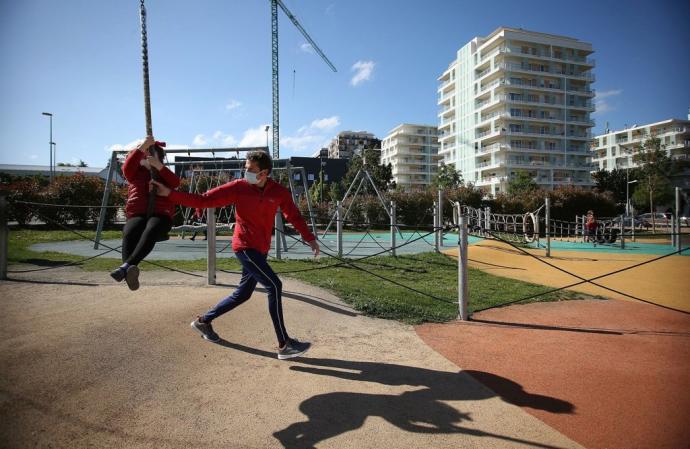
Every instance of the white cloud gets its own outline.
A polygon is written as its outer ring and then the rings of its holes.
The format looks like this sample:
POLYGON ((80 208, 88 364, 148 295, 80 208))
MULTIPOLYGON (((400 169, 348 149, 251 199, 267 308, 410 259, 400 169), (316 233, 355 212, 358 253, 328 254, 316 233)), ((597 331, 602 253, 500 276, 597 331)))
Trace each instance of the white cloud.
POLYGON ((224 146, 233 146, 237 145, 237 139, 232 135, 223 133, 222 131, 218 130, 213 135, 213 141, 221 144, 224 146))
POLYGON ((240 107, 241 105, 242 107, 242 103, 234 99, 231 99, 227 105, 226 103, 225 109, 229 111, 240 107))
POLYGON ((623 91, 619 89, 615 89, 613 90, 605 91, 601 91, 596 93, 596 99, 603 99, 608 97, 620 95, 623 91))
POLYGON ((266 125, 261 125, 257 127, 245 130, 243 137, 238 145, 241 147, 266 146, 266 125))
POLYGON ((349 83, 353 86, 357 86, 364 81, 370 80, 376 63, 373 61, 365 61, 359 60, 351 68, 351 70, 356 72, 349 83))
POLYGON ((597 92, 594 101, 595 108, 595 112, 593 112, 593 115, 598 115, 606 113, 615 110, 614 106, 610 104, 608 99, 620 95, 623 91, 619 89, 611 89, 613 90, 603 91, 597 92))
POLYGON ((36 160, 38 157, 39 156, 35 154, 31 154, 33 155, 30 155, 30 159, 32 160, 36 160))
POLYGON ((300 46, 300 50, 305 53, 312 54, 314 54, 314 50, 311 44, 307 43, 302 43, 300 46))
POLYGON ((338 116, 334 116, 326 118, 318 119, 313 121, 309 127, 322 130, 328 130, 340 125, 340 121, 338 116))
POLYGON ((332 15, 334 14, 335 4, 336 3, 331 3, 325 10, 326 15, 332 15))
POLYGON ((287 149, 297 153, 312 153, 316 150, 321 148, 327 146, 330 140, 326 133, 340 125, 340 119, 338 115, 330 117, 313 120, 310 125, 306 125, 299 128, 294 135, 281 137, 281 148, 287 149))
POLYGON ((119 144, 119 143, 107 146, 103 149, 107 152, 118 151, 128 151, 133 149, 137 147, 142 143, 144 139, 138 139, 133 141, 126 144, 119 144))
POLYGON ((194 138, 192 144, 194 146, 203 146, 207 145, 207 141, 206 137, 202 134, 197 134, 194 138))

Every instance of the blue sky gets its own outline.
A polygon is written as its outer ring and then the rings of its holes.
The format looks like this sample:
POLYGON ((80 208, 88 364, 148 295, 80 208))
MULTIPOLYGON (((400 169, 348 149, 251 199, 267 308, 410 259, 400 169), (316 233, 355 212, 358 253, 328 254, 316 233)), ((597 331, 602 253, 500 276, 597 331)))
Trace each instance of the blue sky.
MULTIPOLYGON (((612 129, 671 118, 686 118, 690 104, 690 2, 677 0, 641 1, 504 1, 478 2, 430 0, 283 0, 337 67, 334 74, 313 51, 281 11, 280 15, 281 111, 281 156, 310 155, 340 130, 367 130, 381 137, 401 122, 437 124, 436 79, 454 58, 457 50, 476 35, 486 36, 501 25, 569 36, 594 44, 597 99, 596 132, 608 121, 612 129)), ((76 162, 81 158, 91 166, 105 166, 110 149, 124 146, 145 135, 138 7, 137 0, 0 0, 0 163, 48 165, 48 120, 41 112, 53 112, 58 162, 76 162)), ((268 0, 147 0, 153 127, 155 136, 173 146, 212 147, 265 144, 264 126, 271 122, 270 13, 268 0)))

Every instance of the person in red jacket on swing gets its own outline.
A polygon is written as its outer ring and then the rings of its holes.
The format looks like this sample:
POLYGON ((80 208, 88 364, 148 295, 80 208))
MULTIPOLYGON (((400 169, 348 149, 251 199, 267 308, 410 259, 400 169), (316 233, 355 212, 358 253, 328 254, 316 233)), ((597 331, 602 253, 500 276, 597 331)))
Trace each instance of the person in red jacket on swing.
POLYGON ((276 211, 280 208, 285 218, 293 225, 317 257, 320 250, 318 243, 294 203, 290 191, 270 178, 272 163, 270 156, 261 150, 247 154, 244 178, 232 181, 200 195, 176 191, 157 181, 150 182, 157 187, 157 194, 164 197, 172 203, 197 208, 214 208, 234 204, 236 220, 231 247, 243 268, 240 283, 236 290, 210 310, 191 323, 192 327, 201 333, 204 339, 214 342, 221 340, 212 328, 211 321, 249 300, 258 282, 268 291, 268 305, 278 343, 278 358, 282 360, 300 356, 310 348, 311 344, 290 338, 284 324, 281 299, 282 283, 267 262, 267 255, 270 247, 276 211))
POLYGON ((150 135, 135 149, 129 153, 123 165, 122 170, 125 178, 128 182, 128 196, 125 209, 127 220, 123 230, 122 251, 122 265, 110 273, 111 277, 120 283, 124 279, 131 290, 137 290, 139 286, 139 272, 138 265, 153 249, 157 241, 166 240, 171 229, 175 206, 166 198, 157 197, 153 211, 149 217, 148 210, 148 204, 149 182, 152 178, 151 172, 156 172, 163 185, 174 189, 179 186, 180 181, 178 177, 163 165, 165 143, 156 141, 150 135))

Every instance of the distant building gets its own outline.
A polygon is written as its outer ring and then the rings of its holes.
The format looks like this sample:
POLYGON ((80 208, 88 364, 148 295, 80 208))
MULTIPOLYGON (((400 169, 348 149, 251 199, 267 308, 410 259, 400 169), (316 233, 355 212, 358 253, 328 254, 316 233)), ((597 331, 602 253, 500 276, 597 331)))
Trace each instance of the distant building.
POLYGON ((588 160, 591 135, 594 91, 592 87, 594 62, 590 57, 593 51, 591 44, 569 37, 502 27, 485 37, 476 37, 458 50, 456 58, 438 79, 438 93, 440 144, 439 152, 447 164, 454 164, 465 180, 492 194, 506 191, 509 181, 521 171, 528 172, 539 186, 550 188, 561 185, 593 186, 588 160))
POLYGON ((607 170, 632 168, 638 166, 632 161, 635 150, 651 137, 660 138, 662 147, 671 158, 678 159, 688 159, 688 153, 690 149, 690 115, 687 120, 674 119, 643 125, 637 125, 617 131, 610 131, 594 137, 591 149, 593 170, 607 170))
POLYGON ((393 177, 397 185, 409 190, 421 189, 431 184, 432 179, 438 170, 438 162, 443 158, 438 153, 438 130, 436 126, 411 124, 401 124, 396 127, 382 140, 381 157, 381 164, 391 164, 393 177))
POLYGON ((328 149, 328 156, 332 159, 351 159, 355 154, 360 154, 363 149, 374 148, 380 149, 381 141, 374 136, 374 134, 364 131, 359 131, 355 132, 349 131, 341 131, 330 143, 328 149))

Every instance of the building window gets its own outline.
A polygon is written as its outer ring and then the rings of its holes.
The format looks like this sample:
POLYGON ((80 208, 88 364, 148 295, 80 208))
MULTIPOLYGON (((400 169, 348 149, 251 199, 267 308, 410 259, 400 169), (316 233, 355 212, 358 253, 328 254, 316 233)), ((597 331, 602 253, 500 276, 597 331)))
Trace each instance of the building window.
POLYGON ((314 175, 315 174, 309 173, 307 177, 308 181, 314 181, 315 178, 314 175))

